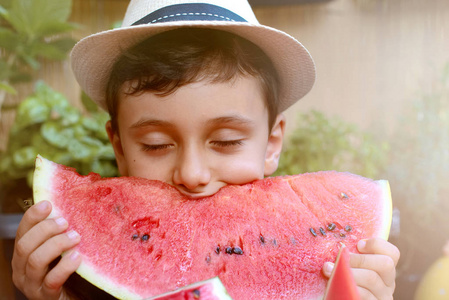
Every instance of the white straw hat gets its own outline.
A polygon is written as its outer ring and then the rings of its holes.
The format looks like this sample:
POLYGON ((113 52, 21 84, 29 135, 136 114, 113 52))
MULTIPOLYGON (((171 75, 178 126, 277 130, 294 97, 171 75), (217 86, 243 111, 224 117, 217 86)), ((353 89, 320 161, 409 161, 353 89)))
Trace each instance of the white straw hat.
POLYGON ((121 28, 105 31, 88 36, 77 43, 71 53, 72 68, 76 78, 84 91, 101 107, 106 110, 106 88, 112 68, 124 49, 127 49, 155 34, 181 27, 194 27, 218 29, 236 34, 250 41, 262 49, 271 60, 278 73, 280 80, 279 101, 279 111, 283 111, 310 91, 315 81, 315 68, 314 63, 308 51, 295 39, 289 35, 276 29, 259 24, 247 0, 131 0, 126 12, 121 28))

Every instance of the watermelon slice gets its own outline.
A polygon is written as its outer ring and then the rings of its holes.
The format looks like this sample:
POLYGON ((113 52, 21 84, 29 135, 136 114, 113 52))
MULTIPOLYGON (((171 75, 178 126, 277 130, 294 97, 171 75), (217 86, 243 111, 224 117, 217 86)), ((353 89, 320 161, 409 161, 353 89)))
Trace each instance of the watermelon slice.
POLYGON ((342 246, 337 257, 333 271, 326 289, 325 300, 361 300, 358 292, 356 283, 352 274, 350 266, 350 259, 348 250, 343 243, 342 246))
POLYGON ((350 252, 356 252, 356 244, 361 238, 388 237, 392 208, 388 181, 375 181, 348 173, 322 172, 264 179, 240 186, 225 186, 213 196, 197 199, 187 198, 169 184, 134 177, 102 178, 94 173, 82 177, 73 169, 51 162, 39 156, 36 161, 34 184, 34 199, 36 203, 43 200, 50 200, 54 208, 50 217, 63 216, 67 219, 71 230, 75 230, 83 237, 77 248, 84 259, 77 272, 87 280, 118 298, 133 299, 149 298, 197 282, 218 276, 233 299, 317 299, 323 296, 327 281, 320 271, 326 261, 334 261, 343 241, 350 252))

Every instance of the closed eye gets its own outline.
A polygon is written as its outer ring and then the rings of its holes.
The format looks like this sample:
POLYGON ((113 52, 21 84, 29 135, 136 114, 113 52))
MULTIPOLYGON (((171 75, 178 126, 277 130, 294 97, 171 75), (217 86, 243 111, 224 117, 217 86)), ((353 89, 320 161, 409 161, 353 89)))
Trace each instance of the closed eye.
POLYGON ((239 146, 243 145, 243 139, 238 139, 240 140, 236 140, 218 141, 211 141, 210 143, 215 146, 222 147, 226 147, 239 146))
POLYGON ((158 151, 167 149, 173 146, 172 144, 142 144, 142 150, 145 151, 158 151))

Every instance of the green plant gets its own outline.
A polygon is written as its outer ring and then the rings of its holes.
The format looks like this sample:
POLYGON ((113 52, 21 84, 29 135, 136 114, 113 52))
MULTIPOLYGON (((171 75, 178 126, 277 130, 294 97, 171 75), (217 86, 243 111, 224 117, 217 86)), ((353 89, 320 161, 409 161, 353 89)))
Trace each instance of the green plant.
POLYGON ((70 37, 66 35, 75 28, 74 24, 67 22, 69 16, 71 12, 71 0, 2 0, 0 3, 0 110, 5 99, 7 93, 16 94, 17 92, 13 85, 18 82, 22 82, 31 80, 33 71, 40 68, 40 59, 61 60, 65 59, 68 52, 76 42, 70 37))
POLYGON ((378 142, 373 135, 362 131, 352 124, 349 124, 336 117, 332 118, 327 118, 323 113, 316 111, 312 111, 308 113, 301 113, 298 117, 298 123, 293 132, 289 135, 284 147, 280 160, 279 168, 275 175, 295 174, 323 170, 328 170, 347 171, 368 177, 375 178, 384 166, 387 158, 388 144, 385 142, 378 142))
POLYGON ((49 159, 68 166, 74 167, 83 174, 93 171, 104 176, 117 176, 117 171, 113 149, 109 142, 104 126, 109 117, 106 112, 92 111, 89 116, 85 116, 77 109, 71 105, 63 95, 54 91, 42 82, 36 82, 35 93, 26 98, 18 107, 16 120, 10 131, 10 142, 6 151, 0 159, 0 178, 3 182, 7 180, 15 180, 26 178, 31 186, 36 155, 40 154, 49 159))

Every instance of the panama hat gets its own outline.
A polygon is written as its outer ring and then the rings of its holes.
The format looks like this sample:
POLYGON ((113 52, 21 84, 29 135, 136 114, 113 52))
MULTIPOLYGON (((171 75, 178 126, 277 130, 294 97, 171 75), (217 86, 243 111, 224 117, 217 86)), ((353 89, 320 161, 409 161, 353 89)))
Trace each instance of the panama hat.
POLYGON ((121 55, 123 51, 156 34, 181 27, 189 27, 210 28, 230 32, 240 36, 250 41, 262 49, 271 60, 278 74, 280 80, 279 95, 279 111, 283 111, 309 92, 315 82, 315 68, 313 60, 306 48, 293 37, 279 30, 259 24, 247 0, 130 0, 121 28, 114 29, 97 33, 84 38, 75 45, 71 53, 71 63, 74 74, 82 89, 101 107, 106 110, 106 87, 114 64, 121 55))

